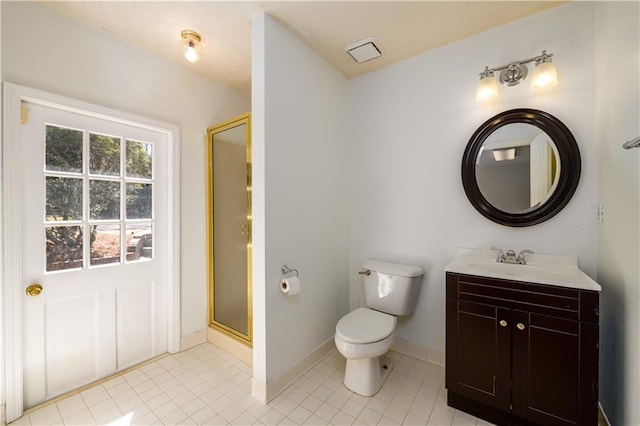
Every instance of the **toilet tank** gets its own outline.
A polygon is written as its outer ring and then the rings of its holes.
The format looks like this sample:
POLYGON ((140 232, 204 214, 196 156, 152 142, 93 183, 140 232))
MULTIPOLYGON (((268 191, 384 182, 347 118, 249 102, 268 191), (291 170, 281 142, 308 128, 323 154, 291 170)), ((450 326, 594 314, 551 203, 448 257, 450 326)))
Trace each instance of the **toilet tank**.
POLYGON ((397 316, 411 315, 415 309, 419 294, 424 271, 421 267, 371 259, 363 263, 363 268, 371 272, 369 275, 364 274, 364 290, 366 307, 397 316))

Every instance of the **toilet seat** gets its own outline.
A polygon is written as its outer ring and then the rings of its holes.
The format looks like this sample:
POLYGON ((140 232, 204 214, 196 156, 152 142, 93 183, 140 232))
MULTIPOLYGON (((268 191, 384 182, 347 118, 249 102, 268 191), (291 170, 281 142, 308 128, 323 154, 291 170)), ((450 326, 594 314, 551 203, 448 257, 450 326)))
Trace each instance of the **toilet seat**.
POLYGON ((393 334, 396 324, 396 317, 385 313, 366 308, 358 308, 340 319, 336 327, 336 335, 341 339, 346 342, 354 344, 364 344, 377 342, 383 340, 393 334))

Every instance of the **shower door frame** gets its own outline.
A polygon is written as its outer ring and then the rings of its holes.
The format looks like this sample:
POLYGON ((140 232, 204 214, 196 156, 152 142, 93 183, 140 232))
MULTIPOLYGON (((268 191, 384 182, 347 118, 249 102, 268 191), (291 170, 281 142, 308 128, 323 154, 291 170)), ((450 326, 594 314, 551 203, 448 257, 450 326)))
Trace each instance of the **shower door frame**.
POLYGON ((251 173, 252 169, 251 132, 251 113, 249 112, 207 128, 207 141, 206 145, 207 165, 207 245, 208 283, 207 287, 208 293, 208 320, 209 326, 251 347, 253 334, 252 313, 252 205, 251 193, 252 183, 251 173), (213 216, 214 210, 213 181, 213 139, 214 135, 243 125, 246 126, 246 146, 247 210, 247 246, 247 334, 243 333, 215 320, 214 287, 215 283, 214 222, 213 216))

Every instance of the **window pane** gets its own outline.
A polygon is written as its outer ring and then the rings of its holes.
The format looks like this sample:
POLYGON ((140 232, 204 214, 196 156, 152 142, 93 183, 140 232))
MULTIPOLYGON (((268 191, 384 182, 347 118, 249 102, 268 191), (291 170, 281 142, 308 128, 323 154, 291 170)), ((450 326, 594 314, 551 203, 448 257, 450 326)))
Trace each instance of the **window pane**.
POLYGON ((83 234, 80 226, 55 226, 55 227, 46 227, 46 271, 52 271, 76 268, 82 268, 83 264, 83 234))
POLYGON ((83 186, 82 179, 54 177, 46 177, 46 221, 52 222, 57 221, 82 220, 82 196, 83 186))
POLYGON ((95 174, 113 176, 120 176, 120 138, 112 137, 90 133, 90 154, 89 165, 90 173, 95 174))
POLYGON ((120 219, 120 182, 108 181, 90 180, 90 218, 93 220, 97 220, 120 219))
POLYGON ((91 231, 90 240, 90 265, 96 265, 107 264, 120 262, 121 243, 120 225, 95 225, 90 227, 91 231))
POLYGON ((127 140, 126 143, 126 177, 152 179, 152 144, 137 141, 127 140))
POLYGON ((152 224, 129 224, 126 228, 126 240, 127 254, 126 258, 128 262, 133 261, 151 260, 153 247, 152 242, 152 224))
POLYGON ((46 170, 78 173, 82 172, 83 131, 63 128, 50 125, 46 125, 46 170))
POLYGON ((152 219, 152 184, 128 183, 126 185, 126 213, 127 219, 152 219))

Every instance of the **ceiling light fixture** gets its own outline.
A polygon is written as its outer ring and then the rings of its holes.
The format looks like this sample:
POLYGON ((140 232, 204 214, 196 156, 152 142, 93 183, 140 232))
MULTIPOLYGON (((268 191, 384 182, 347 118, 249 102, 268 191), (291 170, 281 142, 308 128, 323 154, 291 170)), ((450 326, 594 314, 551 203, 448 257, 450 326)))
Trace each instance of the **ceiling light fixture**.
POLYGON ((546 87, 552 87, 557 85, 557 73, 551 59, 554 54, 548 54, 544 49, 541 55, 523 60, 492 68, 486 67, 480 74, 480 82, 477 89, 476 98, 479 102, 493 98, 498 95, 498 87, 494 78, 494 73, 500 70, 499 79, 500 83, 508 87, 517 85, 527 77, 528 71, 526 64, 534 61, 536 66, 532 74, 531 89, 546 87))
POLYGON ((495 161, 515 160, 516 151, 516 147, 511 147, 513 148, 497 149, 492 150, 492 153, 495 161))
POLYGON ((184 30, 181 32, 181 36, 183 43, 183 52, 185 57, 189 62, 194 63, 198 62, 200 58, 201 46, 201 39, 200 35, 196 32, 191 30, 184 30))

